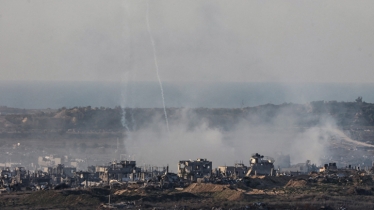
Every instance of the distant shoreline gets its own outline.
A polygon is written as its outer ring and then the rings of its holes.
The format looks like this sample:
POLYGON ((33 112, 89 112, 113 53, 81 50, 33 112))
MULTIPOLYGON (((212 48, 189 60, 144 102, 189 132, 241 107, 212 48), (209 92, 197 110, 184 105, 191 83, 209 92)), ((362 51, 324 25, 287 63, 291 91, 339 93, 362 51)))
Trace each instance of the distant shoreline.
MULTIPOLYGON (((374 84, 366 83, 362 84, 352 83, 246 83, 224 83, 220 82, 214 83, 192 82, 178 83, 172 83, 164 82, 164 91, 166 107, 180 107, 197 108, 201 107, 214 108, 237 108, 257 106, 262 104, 303 103, 322 100, 329 101, 352 101, 359 96, 363 97, 364 101, 374 104, 374 84)), ((132 82, 64 82, 42 81, 2 81, 0 84, 0 106, 5 106, 26 109, 57 109, 63 107, 70 108, 80 106, 105 107, 109 107, 113 108, 117 106, 135 108, 147 108, 162 107, 161 93, 157 82, 140 82, 136 83, 132 82)))

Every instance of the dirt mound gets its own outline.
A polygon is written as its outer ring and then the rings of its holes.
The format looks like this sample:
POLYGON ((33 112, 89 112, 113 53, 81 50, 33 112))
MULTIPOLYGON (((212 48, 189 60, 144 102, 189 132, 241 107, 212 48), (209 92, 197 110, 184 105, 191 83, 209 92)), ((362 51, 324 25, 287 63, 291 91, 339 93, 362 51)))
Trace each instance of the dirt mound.
POLYGON ((212 193, 212 196, 218 199, 227 200, 231 201, 240 200, 244 197, 244 193, 240 191, 233 189, 229 189, 231 188, 227 185, 222 185, 207 183, 194 183, 182 191, 192 193, 212 193))
POLYGON ((278 176, 280 177, 272 176, 252 176, 248 181, 248 186, 252 188, 259 189, 271 189, 275 187, 282 187, 286 185, 289 181, 291 178, 287 176, 278 176))
POLYGON ((184 188, 184 192, 198 193, 209 192, 220 192, 229 188, 229 186, 227 185, 222 185, 207 183, 194 183, 190 185, 185 189, 184 188))
POLYGON ((305 180, 301 179, 301 180, 292 179, 284 186, 287 187, 303 187, 307 186, 308 182, 305 180))

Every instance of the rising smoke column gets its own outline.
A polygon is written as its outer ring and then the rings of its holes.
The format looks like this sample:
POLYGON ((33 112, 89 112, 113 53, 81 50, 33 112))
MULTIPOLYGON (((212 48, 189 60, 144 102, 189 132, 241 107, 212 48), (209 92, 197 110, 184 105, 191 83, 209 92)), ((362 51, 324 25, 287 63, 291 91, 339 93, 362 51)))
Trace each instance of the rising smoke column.
POLYGON ((168 120, 165 103, 163 88, 161 79, 159 73, 158 61, 157 60, 156 52, 154 40, 152 35, 150 26, 149 21, 149 4, 148 0, 147 1, 147 10, 146 14, 147 28, 149 34, 153 50, 153 54, 156 71, 156 72, 160 87, 162 99, 164 112, 166 125, 168 133, 170 133, 168 120))
MULTIPOLYGON (((121 94, 122 99, 121 104, 122 113, 122 117, 121 121, 122 125, 126 130, 126 131, 130 131, 129 128, 128 124, 126 120, 126 112, 125 108, 127 101, 126 95, 131 94, 131 91, 128 91, 128 88, 130 73, 129 71, 125 71, 123 75, 122 80, 125 84, 125 86, 121 88, 122 92, 121 94)), ((129 41, 128 42, 128 46, 129 52, 128 50, 128 55, 125 54, 125 60, 127 56, 129 60, 125 63, 129 64, 129 68, 128 69, 132 70, 132 64, 133 60, 132 55, 132 45, 130 23, 129 12, 128 7, 126 3, 124 3, 123 6, 125 13, 127 17, 125 19, 125 23, 128 22, 126 23, 128 24, 124 24, 125 28, 125 30, 127 33, 126 35, 129 41)))
MULTIPOLYGON (((127 113, 125 106, 131 106, 131 101, 132 92, 131 85, 129 84, 132 80, 133 74, 133 61, 134 63, 133 54, 133 44, 131 24, 131 20, 129 14, 129 9, 127 3, 123 2, 123 6, 125 13, 124 20, 125 24, 124 25, 125 29, 124 32, 125 32, 124 36, 127 37, 128 44, 126 49, 128 49, 127 54, 125 51, 124 57, 125 61, 127 58, 128 69, 122 76, 122 81, 125 85, 123 87, 121 83, 121 96, 122 98, 121 103, 122 117, 121 122, 124 129, 125 127, 125 136, 123 140, 125 145, 125 139, 132 139, 129 125, 130 125, 126 118, 126 115, 131 114, 131 123, 134 124, 133 116, 133 112, 127 113)), ((123 151, 127 155, 127 148, 125 147, 123 151)), ((121 153, 119 157, 121 160, 121 153)), ((118 145, 117 150, 118 152, 118 145)))

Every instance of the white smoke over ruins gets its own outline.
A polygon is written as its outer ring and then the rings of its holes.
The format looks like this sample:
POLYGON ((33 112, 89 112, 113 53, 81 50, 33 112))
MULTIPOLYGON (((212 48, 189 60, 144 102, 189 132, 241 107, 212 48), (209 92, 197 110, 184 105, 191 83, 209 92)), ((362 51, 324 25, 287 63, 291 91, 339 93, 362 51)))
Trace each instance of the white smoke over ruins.
POLYGON ((249 159, 252 154, 258 152, 264 155, 273 157, 277 154, 290 155, 292 164, 303 162, 310 160, 317 165, 321 164, 320 158, 326 155, 326 148, 331 135, 329 131, 335 128, 334 122, 328 118, 318 123, 318 125, 311 127, 301 127, 296 124, 298 120, 293 116, 288 113, 282 113, 278 114, 270 121, 266 122, 259 118, 247 118, 234 125, 231 129, 226 130, 209 126, 207 120, 202 119, 190 109, 181 109, 177 116, 170 120, 170 135, 166 132, 165 123, 161 114, 149 120, 152 121, 145 127, 143 127, 136 131, 129 132, 125 140, 125 144, 128 153, 133 155, 134 159, 141 164, 149 164, 161 166, 168 164, 173 171, 177 161, 188 159, 206 158, 212 161, 215 168, 220 165, 232 165, 236 162, 242 161, 247 165, 249 159))

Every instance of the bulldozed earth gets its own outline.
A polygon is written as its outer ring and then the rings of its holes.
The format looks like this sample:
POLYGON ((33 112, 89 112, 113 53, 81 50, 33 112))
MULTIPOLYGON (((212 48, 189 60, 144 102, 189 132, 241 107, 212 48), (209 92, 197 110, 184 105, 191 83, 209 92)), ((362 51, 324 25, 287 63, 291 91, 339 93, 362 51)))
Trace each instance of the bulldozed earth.
POLYGON ((371 175, 362 175, 353 173, 346 177, 340 177, 335 174, 314 174, 295 176, 280 176, 276 177, 266 176, 256 176, 244 179, 235 184, 227 185, 208 183, 191 183, 188 187, 172 189, 162 189, 156 186, 148 186, 143 183, 117 186, 110 189, 109 187, 80 189, 34 191, 4 193, 0 195, 0 209, 7 209, 122 209, 270 209, 374 209, 374 183, 371 175))

